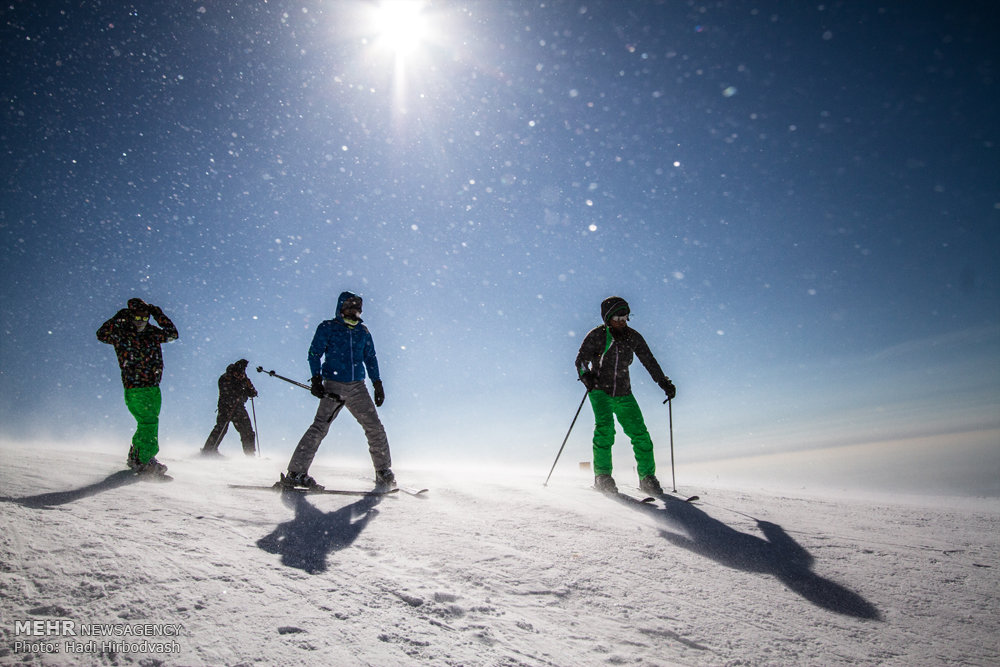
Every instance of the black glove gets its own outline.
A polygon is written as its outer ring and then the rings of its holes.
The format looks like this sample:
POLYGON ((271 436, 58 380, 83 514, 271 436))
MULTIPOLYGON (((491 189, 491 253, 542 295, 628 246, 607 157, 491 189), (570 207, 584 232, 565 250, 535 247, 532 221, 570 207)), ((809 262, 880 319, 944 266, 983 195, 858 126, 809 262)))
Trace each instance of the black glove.
POLYGON ((380 381, 373 381, 374 395, 374 402, 377 407, 381 406, 385 399, 385 395, 383 387, 383 383, 380 381))
POLYGON ((668 377, 664 377, 664 379, 658 384, 665 392, 668 399, 673 399, 676 395, 676 388, 673 384, 668 377))
POLYGON ((311 386, 310 390, 312 394, 318 398, 324 398, 327 392, 323 386, 322 376, 316 375, 311 378, 311 386))
POLYGON ((580 379, 584 384, 588 392, 593 390, 597 386, 598 378, 597 374, 595 372, 588 370, 581 374, 580 379))
POLYGON ((148 311, 151 316, 159 322, 163 318, 163 313, 162 309, 157 306, 151 304, 147 304, 148 311))

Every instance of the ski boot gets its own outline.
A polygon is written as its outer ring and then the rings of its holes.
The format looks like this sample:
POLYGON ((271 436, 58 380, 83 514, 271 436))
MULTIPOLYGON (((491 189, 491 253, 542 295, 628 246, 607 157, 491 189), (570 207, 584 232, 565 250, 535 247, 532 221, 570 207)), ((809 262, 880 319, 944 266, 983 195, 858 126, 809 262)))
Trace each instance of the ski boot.
POLYGON ((136 468, 133 469, 137 475, 155 477, 161 477, 166 476, 167 466, 157 461, 155 457, 154 457, 144 464, 138 464, 136 468))
POLYGON ((274 484, 274 489, 288 489, 286 490, 299 489, 322 491, 324 487, 318 484, 314 478, 303 472, 293 472, 289 471, 287 475, 281 472, 279 481, 274 484))
POLYGON ((618 491, 615 481, 610 474, 597 474, 595 478, 594 488, 597 490, 607 494, 616 494, 618 491))
POLYGON ((639 486, 641 491, 651 496, 660 496, 664 493, 662 488, 656 477, 653 475, 649 475, 642 478, 639 486))
POLYGON ((377 470, 375 474, 375 490, 381 492, 386 492, 391 490, 397 488, 397 485, 395 477, 391 469, 384 469, 382 470, 377 470))

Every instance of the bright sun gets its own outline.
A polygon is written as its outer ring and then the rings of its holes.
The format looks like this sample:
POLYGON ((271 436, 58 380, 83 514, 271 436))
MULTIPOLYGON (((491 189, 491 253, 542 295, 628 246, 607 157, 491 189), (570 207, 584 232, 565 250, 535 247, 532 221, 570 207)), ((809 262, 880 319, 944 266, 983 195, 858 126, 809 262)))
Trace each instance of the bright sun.
POLYGON ((372 10, 371 23, 377 47, 392 54, 397 58, 405 57, 417 49, 428 38, 428 22, 424 12, 426 3, 422 0, 383 0, 372 10))

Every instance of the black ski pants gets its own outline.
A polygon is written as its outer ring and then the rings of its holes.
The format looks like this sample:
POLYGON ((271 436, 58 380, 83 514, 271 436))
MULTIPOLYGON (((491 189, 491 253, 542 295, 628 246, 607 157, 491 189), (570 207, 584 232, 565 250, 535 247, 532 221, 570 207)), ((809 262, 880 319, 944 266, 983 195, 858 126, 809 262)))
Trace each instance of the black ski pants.
POLYGON ((228 409, 218 411, 217 421, 204 446, 203 451, 210 452, 217 452, 221 442, 227 432, 230 422, 234 425, 240 436, 244 453, 248 456, 254 456, 256 452, 255 443, 255 436, 250 419, 244 405, 238 405, 228 409))

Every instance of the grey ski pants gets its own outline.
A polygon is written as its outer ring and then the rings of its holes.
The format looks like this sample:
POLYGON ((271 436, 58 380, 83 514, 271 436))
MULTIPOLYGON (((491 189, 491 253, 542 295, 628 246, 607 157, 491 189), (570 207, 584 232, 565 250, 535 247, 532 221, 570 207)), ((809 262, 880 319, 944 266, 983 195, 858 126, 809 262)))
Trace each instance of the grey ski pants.
POLYGON ((369 451, 375 470, 389 469, 391 465, 390 451, 386 434, 366 385, 363 381, 343 382, 324 380, 324 389, 341 397, 341 402, 326 397, 321 399, 314 420, 300 440, 288 464, 288 471, 304 473, 308 471, 321 442, 327 434, 333 421, 345 406, 363 428, 368 442, 369 451))

